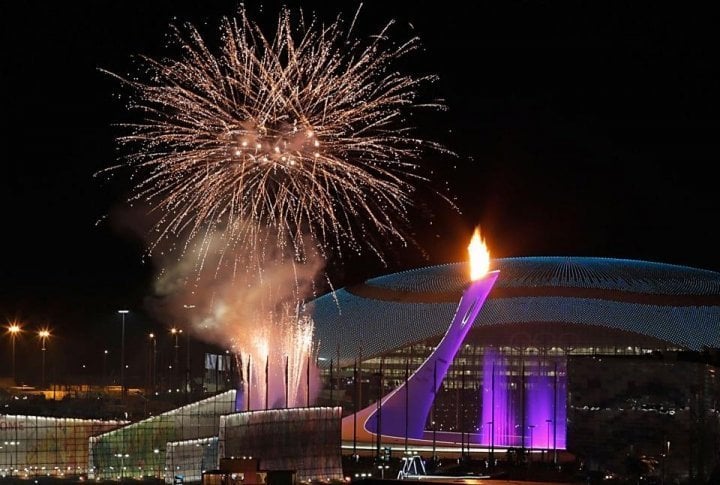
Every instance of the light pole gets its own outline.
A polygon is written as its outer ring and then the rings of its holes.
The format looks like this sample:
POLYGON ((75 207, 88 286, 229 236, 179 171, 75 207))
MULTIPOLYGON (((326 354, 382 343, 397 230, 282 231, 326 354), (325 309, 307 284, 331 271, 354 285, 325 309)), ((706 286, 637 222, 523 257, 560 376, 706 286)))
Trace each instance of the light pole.
POLYGON ((494 465, 494 421, 490 421, 485 424, 487 424, 489 428, 490 440, 490 458, 488 461, 490 469, 493 469, 494 465))
POLYGON ((661 485, 665 484, 666 471, 667 467, 667 463, 669 456, 671 442, 666 440, 665 444, 665 448, 661 454, 663 459, 662 464, 661 485))
POLYGON ((171 332, 174 336, 174 351, 175 349, 174 358, 173 382, 177 389, 178 380, 177 375, 179 364, 179 349, 178 336, 182 333, 182 329, 178 329, 174 327, 171 330, 171 332))
POLYGON ((42 349, 41 347, 42 355, 41 382, 41 388, 44 389, 45 387, 45 379, 46 343, 47 339, 50 337, 50 333, 48 329, 43 329, 38 332, 38 335, 41 341, 42 349))
MULTIPOLYGON (((191 375, 190 348, 190 326, 192 323, 191 319, 188 325, 188 330, 186 333, 186 359, 185 396, 185 400, 189 402, 188 395, 190 391, 191 375)), ((184 304, 183 307, 188 310, 191 310, 195 308, 195 305, 191 304, 184 304)))
POLYGON ((535 425, 529 425, 528 427, 530 431, 530 437, 529 456, 529 462, 532 462, 533 439, 533 431, 535 427, 535 425))
POLYGON ((120 375, 121 391, 121 398, 125 398, 125 382, 124 378, 125 370, 125 343, 124 345, 125 337, 125 317, 129 312, 129 310, 118 310, 118 312, 121 316, 122 327, 121 332, 121 371, 120 375))
POLYGON ((150 333, 149 338, 151 339, 152 349, 152 353, 151 374, 151 388, 152 392, 155 392, 157 386, 156 382, 157 370, 156 371, 157 365, 157 360, 156 355, 157 357, 156 344, 156 337, 154 333, 150 333))
POLYGON ((12 381, 14 386, 16 383, 16 366, 15 349, 15 345, 17 334, 21 332, 21 328, 18 324, 14 323, 8 327, 8 331, 11 337, 12 353, 12 381))
POLYGON ((548 461, 550 461, 550 456, 551 430, 550 432, 552 420, 550 419, 546 419, 547 429, 547 451, 548 461))
MULTIPOLYGON (((102 384, 103 388, 107 385, 106 369, 108 353, 109 353, 107 349, 105 349, 103 353, 103 358, 102 379, 102 384)), ((105 393, 106 389, 103 389, 105 393)))

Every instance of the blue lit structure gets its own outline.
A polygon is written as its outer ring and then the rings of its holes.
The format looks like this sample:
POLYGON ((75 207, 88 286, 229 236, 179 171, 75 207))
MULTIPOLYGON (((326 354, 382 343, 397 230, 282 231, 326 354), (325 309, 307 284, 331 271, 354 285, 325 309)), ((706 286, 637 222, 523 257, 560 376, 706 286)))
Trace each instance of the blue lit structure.
MULTIPOLYGON (((529 257, 492 260, 491 268, 500 270, 502 276, 493 289, 475 323, 475 328, 507 325, 528 326, 544 323, 600 327, 650 337, 676 348, 699 350, 704 347, 720 347, 720 273, 677 265, 621 259, 578 257, 529 257)), ((314 317, 320 357, 330 360, 339 348, 343 362, 351 362, 357 355, 357 343, 362 342, 363 358, 370 358, 413 343, 442 336, 455 311, 466 281, 466 262, 415 269, 371 279, 359 285, 342 289, 314 300, 314 317)))

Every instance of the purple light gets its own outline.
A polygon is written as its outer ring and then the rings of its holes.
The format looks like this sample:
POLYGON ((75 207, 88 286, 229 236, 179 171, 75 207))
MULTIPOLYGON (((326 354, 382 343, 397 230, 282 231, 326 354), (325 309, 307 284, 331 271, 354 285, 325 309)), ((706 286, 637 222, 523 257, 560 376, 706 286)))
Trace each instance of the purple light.
POLYGON ((532 370, 531 375, 526 378, 526 435, 525 448, 564 449, 566 445, 565 435, 566 437, 565 368, 565 361, 537 359, 530 368, 532 370), (529 430, 532 425, 532 443, 530 443, 530 434, 529 430))
POLYGON ((483 367, 482 406, 481 418, 482 432, 480 438, 480 444, 491 446, 520 446, 537 449, 566 449, 566 403, 565 398, 566 380, 565 359, 550 360, 534 358, 526 362, 523 368, 525 375, 519 382, 509 380, 509 367, 503 355, 489 347, 485 352, 483 367))
POLYGON ((528 433, 526 440, 525 446, 533 448, 547 448, 548 441, 548 428, 546 424, 546 420, 552 420, 553 413, 552 406, 553 405, 552 392, 553 381, 551 377, 543 374, 539 364, 537 365, 532 374, 527 379, 526 397, 527 421, 526 427, 532 429, 532 433, 528 433))
POLYGON ((508 377, 508 367, 500 354, 493 349, 487 348, 485 352, 483 364, 482 411, 482 423, 481 444, 499 446, 515 446, 519 443, 520 439, 516 425, 516 403, 511 394, 511 383, 508 377))

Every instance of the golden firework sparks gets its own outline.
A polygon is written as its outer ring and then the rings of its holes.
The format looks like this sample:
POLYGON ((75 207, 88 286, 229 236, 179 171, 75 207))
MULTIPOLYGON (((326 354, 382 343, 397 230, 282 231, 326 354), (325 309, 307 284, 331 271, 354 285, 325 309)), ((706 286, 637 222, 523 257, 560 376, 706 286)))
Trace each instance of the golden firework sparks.
POLYGON ((415 182, 426 179, 419 170, 418 157, 428 149, 447 151, 434 142, 411 137, 406 117, 410 109, 420 106, 443 110, 442 102, 418 103, 418 88, 435 77, 406 75, 394 69, 396 60, 419 47, 418 37, 396 44, 388 38, 393 21, 365 42, 351 38, 340 17, 326 27, 315 22, 292 24, 290 10, 281 10, 273 38, 267 38, 241 7, 236 17, 223 19, 220 28, 220 48, 214 53, 194 26, 173 27, 174 38, 183 52, 177 59, 142 57, 143 73, 133 78, 113 75, 131 88, 130 109, 141 112, 143 121, 121 124, 127 131, 117 139, 126 153, 120 163, 103 171, 110 174, 128 166, 135 171, 132 202, 147 204, 156 215, 151 253, 163 240, 178 241, 187 248, 189 242, 221 233, 225 251, 262 254, 267 244, 291 245, 295 258, 305 256, 309 239, 324 254, 346 247, 358 251, 368 247, 380 255, 382 250, 367 236, 371 232, 386 239, 404 240, 403 230, 415 182))

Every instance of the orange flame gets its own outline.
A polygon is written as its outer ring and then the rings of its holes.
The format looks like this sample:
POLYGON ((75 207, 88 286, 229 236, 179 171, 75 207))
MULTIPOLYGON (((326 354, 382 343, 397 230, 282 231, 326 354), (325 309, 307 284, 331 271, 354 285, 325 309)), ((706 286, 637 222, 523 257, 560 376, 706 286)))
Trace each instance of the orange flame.
POLYGON ((489 271, 490 261, 490 255, 484 240, 481 239, 479 227, 476 227, 470 243, 468 249, 470 257, 470 276, 472 281, 480 279, 489 271))

